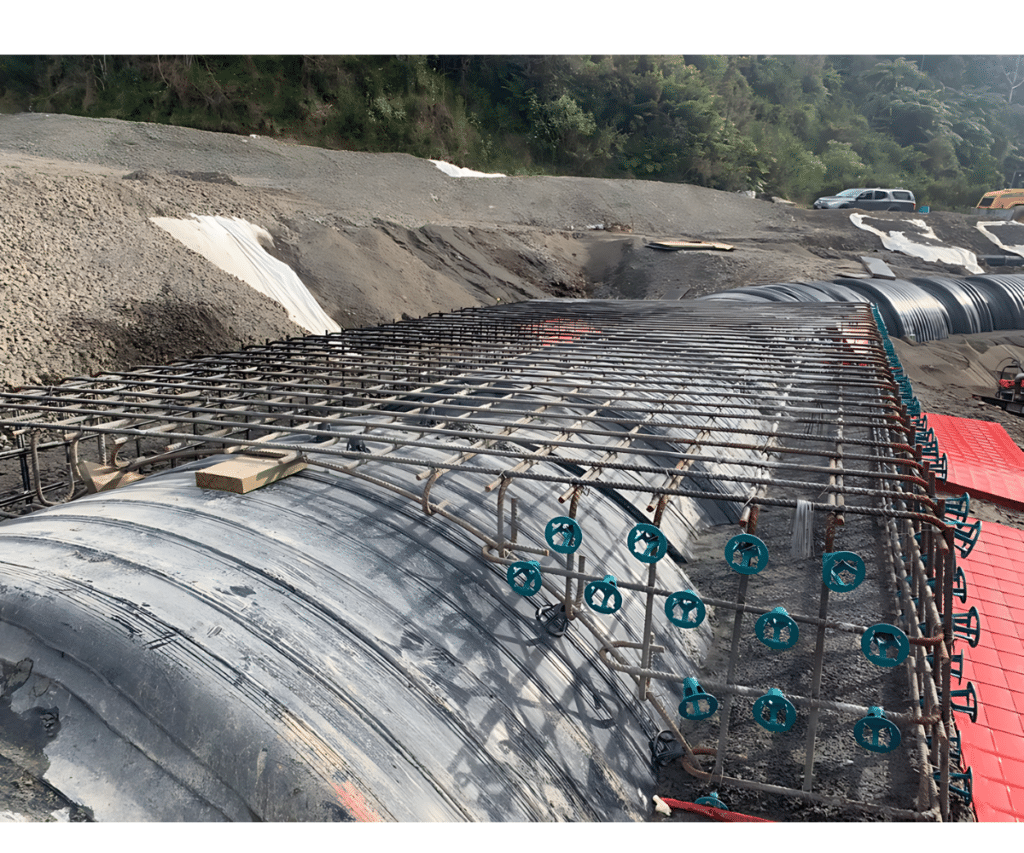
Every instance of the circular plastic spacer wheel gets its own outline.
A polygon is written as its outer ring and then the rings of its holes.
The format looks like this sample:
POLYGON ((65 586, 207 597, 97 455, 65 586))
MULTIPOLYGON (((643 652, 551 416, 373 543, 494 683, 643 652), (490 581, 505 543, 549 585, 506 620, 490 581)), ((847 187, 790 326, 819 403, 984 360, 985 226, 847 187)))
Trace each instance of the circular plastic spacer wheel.
POLYGON ((725 561, 735 571, 746 575, 756 574, 765 569, 769 563, 769 556, 767 547, 762 540, 751 534, 739 534, 728 541, 725 548, 725 561))
POLYGON ((719 799, 717 791, 713 791, 708 795, 699 798, 694 802, 698 805, 706 806, 725 811, 729 810, 725 803, 719 799))
POLYGON ((552 518, 547 524, 545 531, 545 538, 549 546, 558 553, 566 554, 576 552, 582 543, 583 535, 580 526, 574 519, 565 516, 552 518))
POLYGON ((540 590, 542 583, 542 577, 539 565, 536 561, 519 561, 509 565, 506 576, 507 581, 512 590, 521 596, 528 597, 532 596, 540 590))
POLYGON ((602 614, 609 614, 614 613, 620 609, 622 604, 622 596, 617 586, 614 576, 608 575, 601 581, 593 581, 586 586, 584 594, 585 601, 590 608, 602 614))
POLYGON ((627 541, 631 554, 638 560, 645 563, 654 563, 661 559, 667 551, 668 545, 668 539, 657 526, 644 523, 638 523, 630 531, 627 541))
POLYGON ((773 688, 754 702, 753 715, 756 722, 765 729, 774 732, 784 732, 789 730, 793 725, 796 719, 796 710, 792 703, 777 688, 773 688))
POLYGON ((790 648, 799 641, 799 627, 783 607, 776 607, 771 612, 763 614, 755 624, 755 633, 758 639, 764 644, 775 650, 782 650, 790 648))
POLYGON ((687 677, 684 681, 684 697, 678 708, 679 713, 683 718, 697 721, 706 719, 711 716, 717 711, 719 704, 717 698, 703 690, 694 677, 687 677))
POLYGON ((859 746, 872 752, 885 753, 892 751, 899 747, 901 742, 901 734, 899 729, 892 721, 885 719, 883 709, 874 705, 869 710, 869 715, 857 722, 854 727, 854 736, 859 746))
POLYGON ((909 652, 909 642, 905 633, 894 625, 879 623, 868 628, 863 635, 861 641, 861 647, 862 651, 869 661, 879 666, 889 668, 897 666, 905 660, 909 652))
POLYGON ((822 573, 823 581, 828 588, 834 592, 843 593, 856 589, 864 579, 866 574, 866 569, 863 559, 857 554, 847 551, 824 553, 822 561, 822 573))
POLYGON ((684 628, 696 628, 704 621, 706 614, 706 607, 698 595, 692 591, 688 590, 673 593, 667 597, 664 607, 667 618, 676 626, 684 628))

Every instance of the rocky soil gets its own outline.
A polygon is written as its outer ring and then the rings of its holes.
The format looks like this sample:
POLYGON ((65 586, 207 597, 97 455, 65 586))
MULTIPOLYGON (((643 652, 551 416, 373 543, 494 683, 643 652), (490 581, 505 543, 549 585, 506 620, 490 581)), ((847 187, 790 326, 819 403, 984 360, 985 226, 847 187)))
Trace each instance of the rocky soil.
MULTIPOLYGON (((280 306, 182 246, 149 220, 153 216, 213 215, 244 218, 273 235, 268 251, 288 263, 342 328, 372 325, 439 311, 554 295, 639 298, 700 294, 755 283, 816 280, 863 273, 860 256, 871 254, 886 260, 898 274, 961 275, 963 270, 884 251, 877 237, 854 227, 844 211, 812 211, 686 185, 557 177, 451 178, 426 161, 402 154, 379 155, 309 148, 277 140, 210 133, 174 127, 54 115, 0 114, 0 383, 49 385, 69 376, 239 348, 251 343, 301 334, 280 306), (653 239, 724 240, 734 251, 661 252, 648 247, 653 239)), ((965 216, 934 213, 928 222, 944 242, 991 254, 992 245, 965 216)))
MULTIPOLYGON (((10 386, 56 383, 70 376, 157 363, 304 334, 275 302, 181 246, 149 217, 239 216, 267 230, 274 237, 268 251, 291 266, 325 309, 345 329, 462 308, 543 297, 692 298, 713 291, 759 283, 825 280, 864 273, 861 256, 882 258, 898 276, 963 276, 961 267, 931 263, 882 249, 877 237, 852 225, 847 211, 814 211, 686 185, 557 177, 451 178, 427 161, 400 154, 376 155, 309 148, 274 139, 216 134, 165 126, 52 115, 0 115, 0 383, 10 386), (734 251, 656 251, 648 245, 659 239, 716 240, 734 245, 734 251)), ((985 389, 925 367, 944 358, 942 346, 899 345, 925 410, 998 420, 1024 445, 1024 421, 970 399, 985 389)), ((88 817, 35 780, 16 756, 0 752, 0 819, 76 820, 88 817)), ((934 211, 927 222, 943 242, 986 255, 995 252, 969 216, 934 211)), ((1022 524, 1021 515, 997 508, 979 510, 1004 523, 1022 524)), ((0 712, 3 694, 18 674, 4 671, 0 684, 0 712)), ((1008 342, 1024 347, 1024 331, 1008 342)))

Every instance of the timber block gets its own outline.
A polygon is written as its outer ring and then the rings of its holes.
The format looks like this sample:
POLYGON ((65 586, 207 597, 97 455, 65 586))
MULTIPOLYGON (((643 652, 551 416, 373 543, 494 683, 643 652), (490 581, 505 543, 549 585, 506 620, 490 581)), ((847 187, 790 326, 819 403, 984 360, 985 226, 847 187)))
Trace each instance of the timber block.
POLYGON ((295 458, 294 453, 281 458, 272 458, 249 456, 239 456, 216 464, 196 472, 196 485, 201 488, 226 491, 238 494, 244 494, 298 472, 306 468, 307 464, 295 458))
POLYGON ((95 493, 118 488, 143 479, 144 475, 131 471, 125 471, 115 467, 86 460, 79 460, 77 467, 78 475, 86 485, 88 493, 95 493))

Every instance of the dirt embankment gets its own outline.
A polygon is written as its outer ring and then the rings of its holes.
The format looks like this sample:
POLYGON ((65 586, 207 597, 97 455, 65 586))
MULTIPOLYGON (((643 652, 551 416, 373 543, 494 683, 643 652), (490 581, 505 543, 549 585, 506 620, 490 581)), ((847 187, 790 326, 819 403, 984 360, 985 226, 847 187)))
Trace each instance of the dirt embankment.
MULTIPOLYGON (((51 115, 0 116, 0 231, 0 382, 12 385, 57 382, 72 375, 166 361, 302 334, 278 305, 180 245, 149 221, 154 216, 212 215, 244 218, 274 235, 270 252, 291 266, 331 316, 346 329, 474 306, 542 297, 656 298, 703 293, 756 283, 827 279, 864 272, 858 256, 874 253, 903 274, 960 275, 963 271, 883 251, 877 237, 853 226, 844 211, 809 211, 687 185, 569 178, 453 178, 418 158, 314 149, 263 138, 231 136, 164 126, 51 115), (714 239, 735 245, 734 251, 658 252, 647 244, 665 238, 714 239)), ((967 218, 933 213, 928 223, 947 241, 983 252, 992 247, 967 218)))

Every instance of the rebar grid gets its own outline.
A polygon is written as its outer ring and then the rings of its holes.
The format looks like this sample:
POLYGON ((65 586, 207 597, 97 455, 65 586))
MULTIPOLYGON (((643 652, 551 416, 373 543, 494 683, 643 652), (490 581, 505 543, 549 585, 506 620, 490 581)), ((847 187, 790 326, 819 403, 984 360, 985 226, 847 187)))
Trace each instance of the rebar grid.
MULTIPOLYGON (((741 521, 755 531, 758 506, 793 507, 802 499, 834 527, 848 514, 874 516, 888 527, 948 534, 927 465, 923 462, 868 305, 853 304, 718 306, 713 304, 550 300, 458 312, 380 327, 291 340, 159 366, 68 380, 59 386, 12 389, 0 394, 0 426, 11 447, 0 454, 21 484, 0 497, 0 508, 25 512, 76 486, 74 462, 95 444, 97 460, 113 470, 152 470, 186 456, 268 450, 298 453, 306 462, 378 484, 421 504, 425 514, 445 517, 481 539, 485 559, 506 566, 525 554, 547 557, 549 550, 520 540, 515 497, 506 495, 517 481, 551 482, 570 503, 569 518, 585 510, 588 488, 620 491, 657 525, 672 498, 704 499, 754 507, 741 521), (496 534, 490 534, 431 495, 455 472, 492 477, 484 492, 496 491, 496 534), (43 482, 36 458, 45 452, 64 456, 70 480, 43 482), (117 452, 134 439, 137 457, 124 463, 117 452), (424 487, 418 494, 409 484, 409 469, 424 487)), ((682 744, 685 768, 698 778, 903 818, 948 819, 948 710, 944 707, 940 731, 932 713, 940 694, 949 702, 949 672, 915 651, 911 678, 928 685, 922 711, 890 714, 903 725, 934 736, 928 765, 921 768, 921 789, 929 794, 915 813, 814 792, 815 731, 819 713, 863 714, 869 706, 821 698, 822 639, 827 628, 862 634, 866 626, 829 618, 827 591, 816 613, 791 615, 818 630, 812 695, 791 697, 811 712, 803 785, 797 787, 744 779, 724 772, 731 704, 756 689, 733 680, 744 614, 768 612, 746 601, 747 576, 740 577, 735 600, 707 599, 707 604, 735 611, 729 674, 713 686, 724 694, 720 733, 713 772, 703 770, 658 693, 686 676, 653 667, 652 613, 671 591, 659 585, 657 563, 651 565, 645 583, 621 582, 621 588, 645 597, 644 623, 637 643, 613 643, 583 603, 584 584, 601 577, 586 574, 586 558, 568 556, 563 568, 545 567, 544 589, 562 605, 567 623, 585 626, 603 645, 602 657, 612 669, 627 674, 682 744), (931 778, 933 764, 943 773, 938 787, 931 778)), ((927 570, 912 539, 908 562, 895 544, 892 572, 898 586, 926 589, 927 570)), ((943 610, 923 602, 920 616, 935 624, 943 610)), ((908 634, 919 643, 923 638, 915 622, 908 634)))
MULTIPOLYGON (((472 454, 525 467, 539 443, 543 455, 562 454, 598 470, 649 469, 652 458, 715 463, 728 454, 731 464, 752 468, 736 451, 760 451, 788 425, 805 425, 808 433, 837 412, 819 402, 843 386, 855 424, 880 414, 900 429, 895 388, 862 307, 842 306, 823 322, 811 311, 759 312, 756 321, 737 322, 737 312, 706 307, 651 311, 650 303, 601 302, 571 305, 555 300, 440 316, 378 328, 290 340, 165 366, 68 380, 59 386, 13 389, 0 395, 0 423, 15 446, 34 429, 48 434, 173 439, 168 447, 236 447, 283 437, 300 446, 344 437, 374 448, 371 458, 395 457, 395 448, 436 448, 443 441, 476 441, 472 454), (657 441, 651 434, 664 429, 693 429, 695 452, 681 451, 677 441, 657 441), (552 401, 541 416, 523 416, 519 400, 552 401), (383 431, 382 413, 390 440, 382 448, 372 440, 383 431), (501 433, 501 443, 479 438, 479 432, 501 433), (515 422, 529 426, 529 437, 516 435, 515 422), (642 377, 641 394, 624 376, 642 377), (616 445, 615 463, 603 455, 610 444, 616 445), (758 420, 772 420, 772 430, 758 429, 758 420)), ((761 459, 757 469, 814 472, 820 467, 786 452, 777 460, 761 459)), ((360 460, 357 450, 308 446, 308 451, 360 460)), ((821 459, 835 453, 822 435, 821 459)), ((851 472, 852 476, 878 481, 877 473, 851 472)), ((25 458, 24 445, 5 455, 25 458)), ((919 477, 911 462, 904 475, 919 477)), ((21 500, 36 490, 25 484, 21 500)), ((43 440, 39 450, 56 447, 43 440)))

